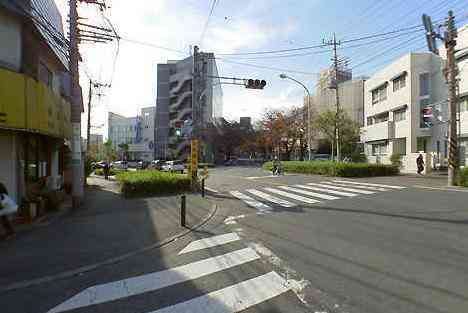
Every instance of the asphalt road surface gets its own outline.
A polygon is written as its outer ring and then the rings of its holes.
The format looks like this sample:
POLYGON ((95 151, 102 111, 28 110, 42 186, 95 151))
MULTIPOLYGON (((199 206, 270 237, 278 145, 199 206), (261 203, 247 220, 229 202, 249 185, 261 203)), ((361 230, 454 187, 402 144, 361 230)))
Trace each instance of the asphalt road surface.
POLYGON ((113 312, 122 313, 209 312, 338 312, 382 313, 393 312, 468 312, 468 194, 466 190, 448 189, 442 179, 427 179, 420 177, 403 177, 351 179, 298 175, 274 177, 258 168, 230 167, 210 170, 208 198, 219 206, 212 219, 200 228, 160 249, 152 249, 95 269, 13 290, 0 292, 1 313, 113 312))

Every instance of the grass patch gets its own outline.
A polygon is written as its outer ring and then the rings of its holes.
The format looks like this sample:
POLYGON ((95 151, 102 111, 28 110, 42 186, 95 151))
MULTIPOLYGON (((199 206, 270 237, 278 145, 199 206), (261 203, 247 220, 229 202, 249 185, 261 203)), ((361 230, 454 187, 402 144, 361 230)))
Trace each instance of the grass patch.
MULTIPOLYGON (((296 173, 321 175, 345 177, 361 177, 384 176, 389 176, 396 175, 400 172, 398 166, 383 164, 357 163, 347 163, 327 161, 282 161, 282 165, 285 172, 296 173)), ((272 171, 272 162, 266 162, 263 166, 264 170, 272 171)))
POLYGON ((468 167, 466 167, 464 168, 459 170, 457 180, 457 185, 460 186, 464 187, 468 187, 468 167))
POLYGON ((175 194, 185 192, 191 190, 191 182, 188 175, 163 172, 152 170, 142 170, 144 171, 130 172, 120 172, 116 177, 119 183, 121 191, 125 197, 144 196, 164 195, 169 194, 175 194))

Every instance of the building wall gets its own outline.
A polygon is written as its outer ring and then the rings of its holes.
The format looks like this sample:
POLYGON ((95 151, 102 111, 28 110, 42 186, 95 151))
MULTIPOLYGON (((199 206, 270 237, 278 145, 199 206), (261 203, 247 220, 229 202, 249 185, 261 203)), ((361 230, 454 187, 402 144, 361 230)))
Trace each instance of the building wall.
POLYGON ((21 35, 22 29, 21 20, 9 13, 5 10, 0 9, 0 40, 2 47, 0 50, 0 67, 4 67, 18 72, 21 67, 22 48, 21 41, 21 35))
POLYGON ((155 159, 166 159, 168 150, 169 122, 169 89, 171 73, 176 71, 176 64, 157 64, 157 98, 156 103, 155 126, 155 159))
POLYGON ((0 154, 0 180, 6 187, 11 197, 17 201, 18 200, 17 185, 18 184, 17 177, 17 161, 18 163, 16 152, 16 137, 13 133, 7 132, 2 132, 0 129, 0 151, 2 151, 0 154))

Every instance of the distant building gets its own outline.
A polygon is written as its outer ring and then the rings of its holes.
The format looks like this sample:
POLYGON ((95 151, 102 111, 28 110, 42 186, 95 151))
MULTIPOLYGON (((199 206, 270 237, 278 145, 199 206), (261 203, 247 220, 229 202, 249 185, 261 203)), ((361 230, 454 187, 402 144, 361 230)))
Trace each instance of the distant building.
POLYGON ((147 107, 141 109, 141 114, 135 117, 125 117, 115 113, 109 112, 108 121, 108 137, 112 142, 113 146, 118 152, 122 150, 118 146, 124 144, 128 144, 129 147, 128 154, 129 159, 142 160, 150 161, 154 159, 154 135, 155 107, 147 107))
POLYGON ((365 145, 365 152, 369 161, 377 163, 390 163, 391 155, 399 155, 403 164, 403 172, 416 172, 416 159, 420 152, 425 155, 427 166, 432 162, 431 153, 436 154, 438 164, 446 164, 448 143, 447 136, 447 120, 447 89, 443 73, 444 61, 441 57, 431 53, 410 53, 398 59, 376 73, 365 82, 365 125, 362 129, 362 141, 365 145), (441 112, 440 120, 433 120, 430 115, 437 110, 441 112))
MULTIPOLYGON (((190 151, 190 141, 186 135, 190 133, 192 122, 192 78, 193 58, 190 57, 183 60, 177 61, 170 61, 166 64, 158 64, 157 69, 157 90, 156 113, 155 150, 155 157, 158 159, 187 159, 190 151), (184 131, 179 134, 177 129, 183 129, 184 131)), ((204 58, 206 66, 204 71, 201 75, 205 78, 202 84, 205 88, 202 98, 197 100, 201 102, 201 109, 203 113, 203 120, 206 125, 213 122, 215 118, 222 116, 222 91, 219 82, 217 67, 213 53, 201 53, 201 57, 204 58)), ((202 150, 202 157, 206 157, 211 160, 214 157, 212 152, 202 150)), ((206 145, 207 150, 210 145, 206 145)))
POLYGON ((241 129, 251 129, 252 127, 251 121, 251 117, 240 117, 239 124, 241 129))

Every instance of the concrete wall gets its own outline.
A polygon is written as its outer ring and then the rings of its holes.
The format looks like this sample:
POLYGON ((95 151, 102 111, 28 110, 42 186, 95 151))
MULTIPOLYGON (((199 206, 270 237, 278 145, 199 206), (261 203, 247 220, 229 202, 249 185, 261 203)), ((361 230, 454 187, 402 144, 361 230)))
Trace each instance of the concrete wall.
POLYGON ((14 71, 20 71, 21 65, 22 52, 21 33, 22 31, 21 22, 19 19, 8 13, 3 9, 0 8, 0 41, 1 45, 0 54, 0 67, 4 67, 10 69, 14 71))
POLYGON ((17 142, 17 138, 15 134, 11 132, 4 132, 0 130, 0 181, 5 184, 10 196, 18 202, 18 191, 17 168, 17 150, 16 146, 17 142))

